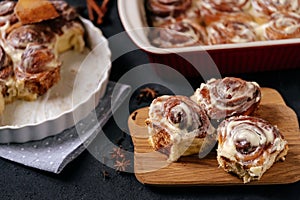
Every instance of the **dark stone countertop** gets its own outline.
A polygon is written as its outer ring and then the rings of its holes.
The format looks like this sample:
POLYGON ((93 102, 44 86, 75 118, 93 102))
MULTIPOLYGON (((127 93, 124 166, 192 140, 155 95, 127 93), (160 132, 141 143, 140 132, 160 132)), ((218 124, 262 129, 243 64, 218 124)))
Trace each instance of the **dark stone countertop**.
MULTIPOLYGON (((65 168, 61 174, 57 175, 29 168, 1 159, 0 160, 0 186, 1 190, 0 195, 0 199, 295 199, 299 194, 300 186, 300 182, 292 184, 284 185, 249 186, 211 186, 189 187, 161 187, 145 186, 138 182, 133 173, 120 173, 104 165, 91 155, 88 151, 85 151, 65 168)), ((299 120, 300 114, 300 62, 299 69, 248 74, 241 74, 235 75, 245 79, 257 81, 263 87, 270 87, 279 91, 288 105, 296 112, 299 120)), ((146 54, 140 50, 136 50, 125 55, 113 62, 111 77, 111 81, 118 81, 121 76, 135 66, 149 62, 146 54)), ((109 5, 109 10, 105 19, 105 23, 99 26, 107 38, 111 37, 124 31, 119 18, 117 8, 117 0, 112 0, 109 5)), ((108 134, 112 141, 117 141, 130 150, 133 148, 129 136, 124 136, 123 132, 117 126, 112 118, 104 127, 104 132, 108 134), (121 141, 117 138, 121 137, 121 141)), ((84 0, 69 1, 73 5, 81 8, 81 14, 87 18, 87 13, 84 0)), ((111 46, 112 53, 118 50, 118 45, 111 46)), ((132 42, 127 38, 126 44, 132 42)))

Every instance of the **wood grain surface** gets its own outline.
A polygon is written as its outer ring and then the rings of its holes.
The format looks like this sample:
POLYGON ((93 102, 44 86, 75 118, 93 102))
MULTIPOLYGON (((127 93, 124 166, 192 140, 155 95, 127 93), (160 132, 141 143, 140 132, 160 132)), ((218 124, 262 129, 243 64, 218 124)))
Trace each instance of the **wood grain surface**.
MULTIPOLYGON (((134 165, 136 178, 143 184, 155 185, 174 186, 201 185, 244 185, 243 181, 235 176, 228 173, 218 166, 216 158, 216 147, 205 158, 201 159, 196 155, 195 156, 181 157, 178 162, 172 163, 166 162, 167 157, 159 152, 155 152, 148 143, 148 132, 145 124, 145 120, 148 116, 148 108, 143 108, 132 113, 128 120, 128 123, 134 145, 134 165)), ((300 134, 298 121, 295 112, 287 106, 279 93, 275 90, 268 88, 262 88, 262 100, 260 106, 254 115, 264 119, 277 126, 283 134, 289 145, 289 151, 285 161, 275 163, 263 176, 260 180, 251 182, 246 184, 262 185, 271 184, 283 184, 292 183, 300 180, 300 134)))

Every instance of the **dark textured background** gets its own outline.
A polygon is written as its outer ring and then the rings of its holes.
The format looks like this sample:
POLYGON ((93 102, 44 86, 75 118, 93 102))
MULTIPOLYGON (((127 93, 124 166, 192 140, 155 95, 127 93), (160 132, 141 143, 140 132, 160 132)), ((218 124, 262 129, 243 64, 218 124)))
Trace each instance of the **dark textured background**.
MULTIPOLYGON (((103 165, 86 150, 84 153, 67 166, 61 174, 56 175, 33 169, 0 159, 0 199, 299 199, 300 182, 287 185, 255 186, 244 186, 216 187, 212 186, 208 187, 180 187, 176 188, 144 186, 136 180, 134 174, 126 173, 119 173, 103 165), (103 171, 107 174, 105 177, 103 171)), ((289 106, 295 110, 299 120, 300 112, 300 69, 295 70, 268 72, 257 74, 242 74, 234 75, 245 79, 257 81, 262 87, 271 87, 277 89, 282 95, 289 106)), ((110 80, 117 81, 126 72, 133 67, 148 62, 147 57, 142 51, 134 51, 123 56, 119 59, 113 62, 113 66, 110 80)), ((104 24, 100 26, 105 36, 109 37, 124 31, 119 18, 117 8, 117 0, 111 0, 106 18, 104 24)), ((111 119, 104 128, 104 132, 108 133, 112 141, 118 138, 123 137, 121 142, 124 147, 132 150, 132 146, 130 142, 130 137, 124 136, 122 132, 111 119)), ((73 1, 69 0, 68 2, 75 6, 79 7, 82 15, 87 17, 84 0, 79 0, 73 1)), ((112 52, 116 51, 118 47, 111 46, 112 52)), ((198 84, 196 79, 194 87, 198 84)), ((131 42, 128 38, 127 44, 131 42)))

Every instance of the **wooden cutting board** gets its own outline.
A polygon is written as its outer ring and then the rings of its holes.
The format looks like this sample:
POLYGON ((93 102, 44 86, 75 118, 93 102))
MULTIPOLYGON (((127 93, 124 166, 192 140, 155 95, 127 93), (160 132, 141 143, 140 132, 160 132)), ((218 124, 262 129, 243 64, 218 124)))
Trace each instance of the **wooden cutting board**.
MULTIPOLYGON (((177 162, 171 164, 166 162, 166 156, 153 150, 149 144, 147 139, 148 135, 147 127, 145 125, 145 120, 148 116, 148 108, 143 108, 132 113, 128 121, 129 127, 134 145, 134 165, 136 178, 143 184, 172 186, 201 185, 244 185, 243 181, 235 176, 225 172, 222 168, 219 168, 216 158, 216 147, 211 151, 207 157, 200 159, 196 156, 183 157, 177 162)), ((260 106, 255 115, 268 121, 277 126, 283 134, 289 145, 289 151, 285 161, 275 163, 263 176, 259 181, 253 181, 247 184, 261 185, 272 184, 283 184, 292 183, 300 180, 300 134, 298 121, 295 112, 285 104, 284 100, 276 90, 268 88, 262 88, 262 101, 260 106)))

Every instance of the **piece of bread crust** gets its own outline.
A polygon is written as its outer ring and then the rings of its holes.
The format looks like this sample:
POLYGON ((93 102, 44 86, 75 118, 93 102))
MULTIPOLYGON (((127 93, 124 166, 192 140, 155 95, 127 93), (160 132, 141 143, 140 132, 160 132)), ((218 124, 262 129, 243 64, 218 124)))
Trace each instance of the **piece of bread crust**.
POLYGON ((18 18, 22 24, 30 24, 40 22, 46 20, 53 19, 59 16, 59 15, 52 3, 46 0, 19 0, 15 8, 15 12, 18 18))

